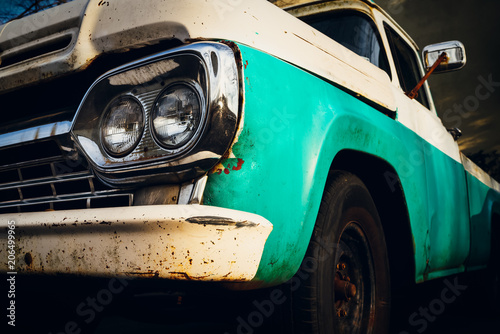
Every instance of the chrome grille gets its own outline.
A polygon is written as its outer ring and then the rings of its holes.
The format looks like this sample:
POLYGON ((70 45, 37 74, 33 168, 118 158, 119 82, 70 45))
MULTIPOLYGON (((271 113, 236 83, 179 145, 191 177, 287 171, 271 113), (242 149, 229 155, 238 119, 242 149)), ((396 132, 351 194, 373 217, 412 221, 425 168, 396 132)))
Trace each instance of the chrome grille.
POLYGON ((132 206, 133 198, 133 193, 118 189, 111 188, 100 182, 92 173, 84 160, 80 159, 71 160, 66 158, 55 140, 50 140, 27 145, 0 150, 0 213, 44 211, 124 206, 132 206))

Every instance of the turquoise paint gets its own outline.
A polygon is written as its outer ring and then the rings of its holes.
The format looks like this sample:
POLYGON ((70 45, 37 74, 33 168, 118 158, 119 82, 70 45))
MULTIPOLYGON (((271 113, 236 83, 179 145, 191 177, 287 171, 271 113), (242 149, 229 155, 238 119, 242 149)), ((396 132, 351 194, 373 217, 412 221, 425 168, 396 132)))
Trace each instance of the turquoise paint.
MULTIPOLYGON (((470 225, 466 177, 463 165, 444 154, 428 143, 423 141, 424 146, 427 192, 427 200, 429 232, 430 252, 427 274, 434 272, 446 272, 454 267, 458 271, 463 271, 463 265, 469 256, 470 248, 470 225)), ((450 136, 443 127, 441 135, 450 136)), ((458 146, 455 150, 458 154, 458 146)))
POLYGON ((471 253, 467 264, 469 268, 480 266, 485 264, 484 259, 488 259, 490 254, 491 240, 491 218, 493 213, 500 214, 499 208, 500 198, 500 194, 493 190, 469 173, 467 173, 467 177, 469 200, 471 223, 471 253))
MULTIPOLYGON (((329 168, 336 154, 343 149, 358 150, 380 157, 393 166, 401 180, 407 203, 415 245, 416 281, 421 281, 434 276, 432 265, 437 263, 435 272, 452 273, 461 271, 464 257, 462 253, 456 256, 441 249, 435 255, 432 251, 430 238, 439 238, 439 233, 430 226, 430 215, 437 210, 438 202, 427 201, 428 195, 426 177, 431 169, 440 168, 434 164, 415 163, 414 155, 437 154, 442 155, 443 167, 453 167, 453 174, 463 172, 463 167, 430 145, 400 123, 391 119, 334 86, 311 74, 262 52, 240 44, 244 66, 245 101, 243 130, 232 150, 236 158, 223 161, 224 169, 210 175, 204 195, 206 204, 256 213, 266 218, 275 226, 267 241, 255 280, 269 285, 281 283, 291 278, 298 268, 306 251, 318 211, 329 168), (449 260, 460 264, 441 263, 449 260)), ((453 214, 443 222, 451 227, 455 218, 453 214)))

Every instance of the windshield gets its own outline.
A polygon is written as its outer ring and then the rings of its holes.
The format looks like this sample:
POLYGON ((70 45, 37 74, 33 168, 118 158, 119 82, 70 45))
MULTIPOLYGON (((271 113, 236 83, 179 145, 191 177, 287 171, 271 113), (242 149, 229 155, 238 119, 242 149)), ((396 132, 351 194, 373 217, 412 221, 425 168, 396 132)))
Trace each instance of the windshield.
POLYGON ((388 61, 377 29, 373 21, 367 16, 355 11, 343 10, 322 15, 310 17, 304 19, 305 22, 355 53, 369 61, 383 70, 391 77, 388 61))

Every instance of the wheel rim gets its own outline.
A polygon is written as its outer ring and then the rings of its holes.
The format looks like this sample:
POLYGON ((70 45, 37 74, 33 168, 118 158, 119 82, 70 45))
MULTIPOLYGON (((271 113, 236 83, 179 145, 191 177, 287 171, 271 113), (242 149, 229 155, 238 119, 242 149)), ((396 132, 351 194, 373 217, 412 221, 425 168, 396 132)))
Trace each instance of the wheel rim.
POLYGON ((335 305, 338 327, 340 333, 371 333, 374 321, 375 284, 374 275, 374 269, 371 251, 368 245, 367 239, 363 231, 356 222, 349 222, 341 234, 336 259, 334 288, 335 294, 335 305))

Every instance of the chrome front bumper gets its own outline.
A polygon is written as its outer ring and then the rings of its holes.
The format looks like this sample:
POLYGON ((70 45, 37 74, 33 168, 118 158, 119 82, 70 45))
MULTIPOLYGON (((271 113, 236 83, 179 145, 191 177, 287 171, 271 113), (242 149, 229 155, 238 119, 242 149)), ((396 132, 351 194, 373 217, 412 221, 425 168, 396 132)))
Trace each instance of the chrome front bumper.
POLYGON ((94 276, 122 276, 155 277, 180 280, 218 281, 249 281, 256 275, 265 243, 273 227, 271 223, 262 217, 254 214, 222 208, 197 205, 158 205, 97 209, 75 210, 0 215, 0 225, 2 237, 0 241, 0 272, 89 275, 94 276), (8 239, 9 222, 14 225, 15 245, 15 266, 8 262, 9 249, 8 239))

